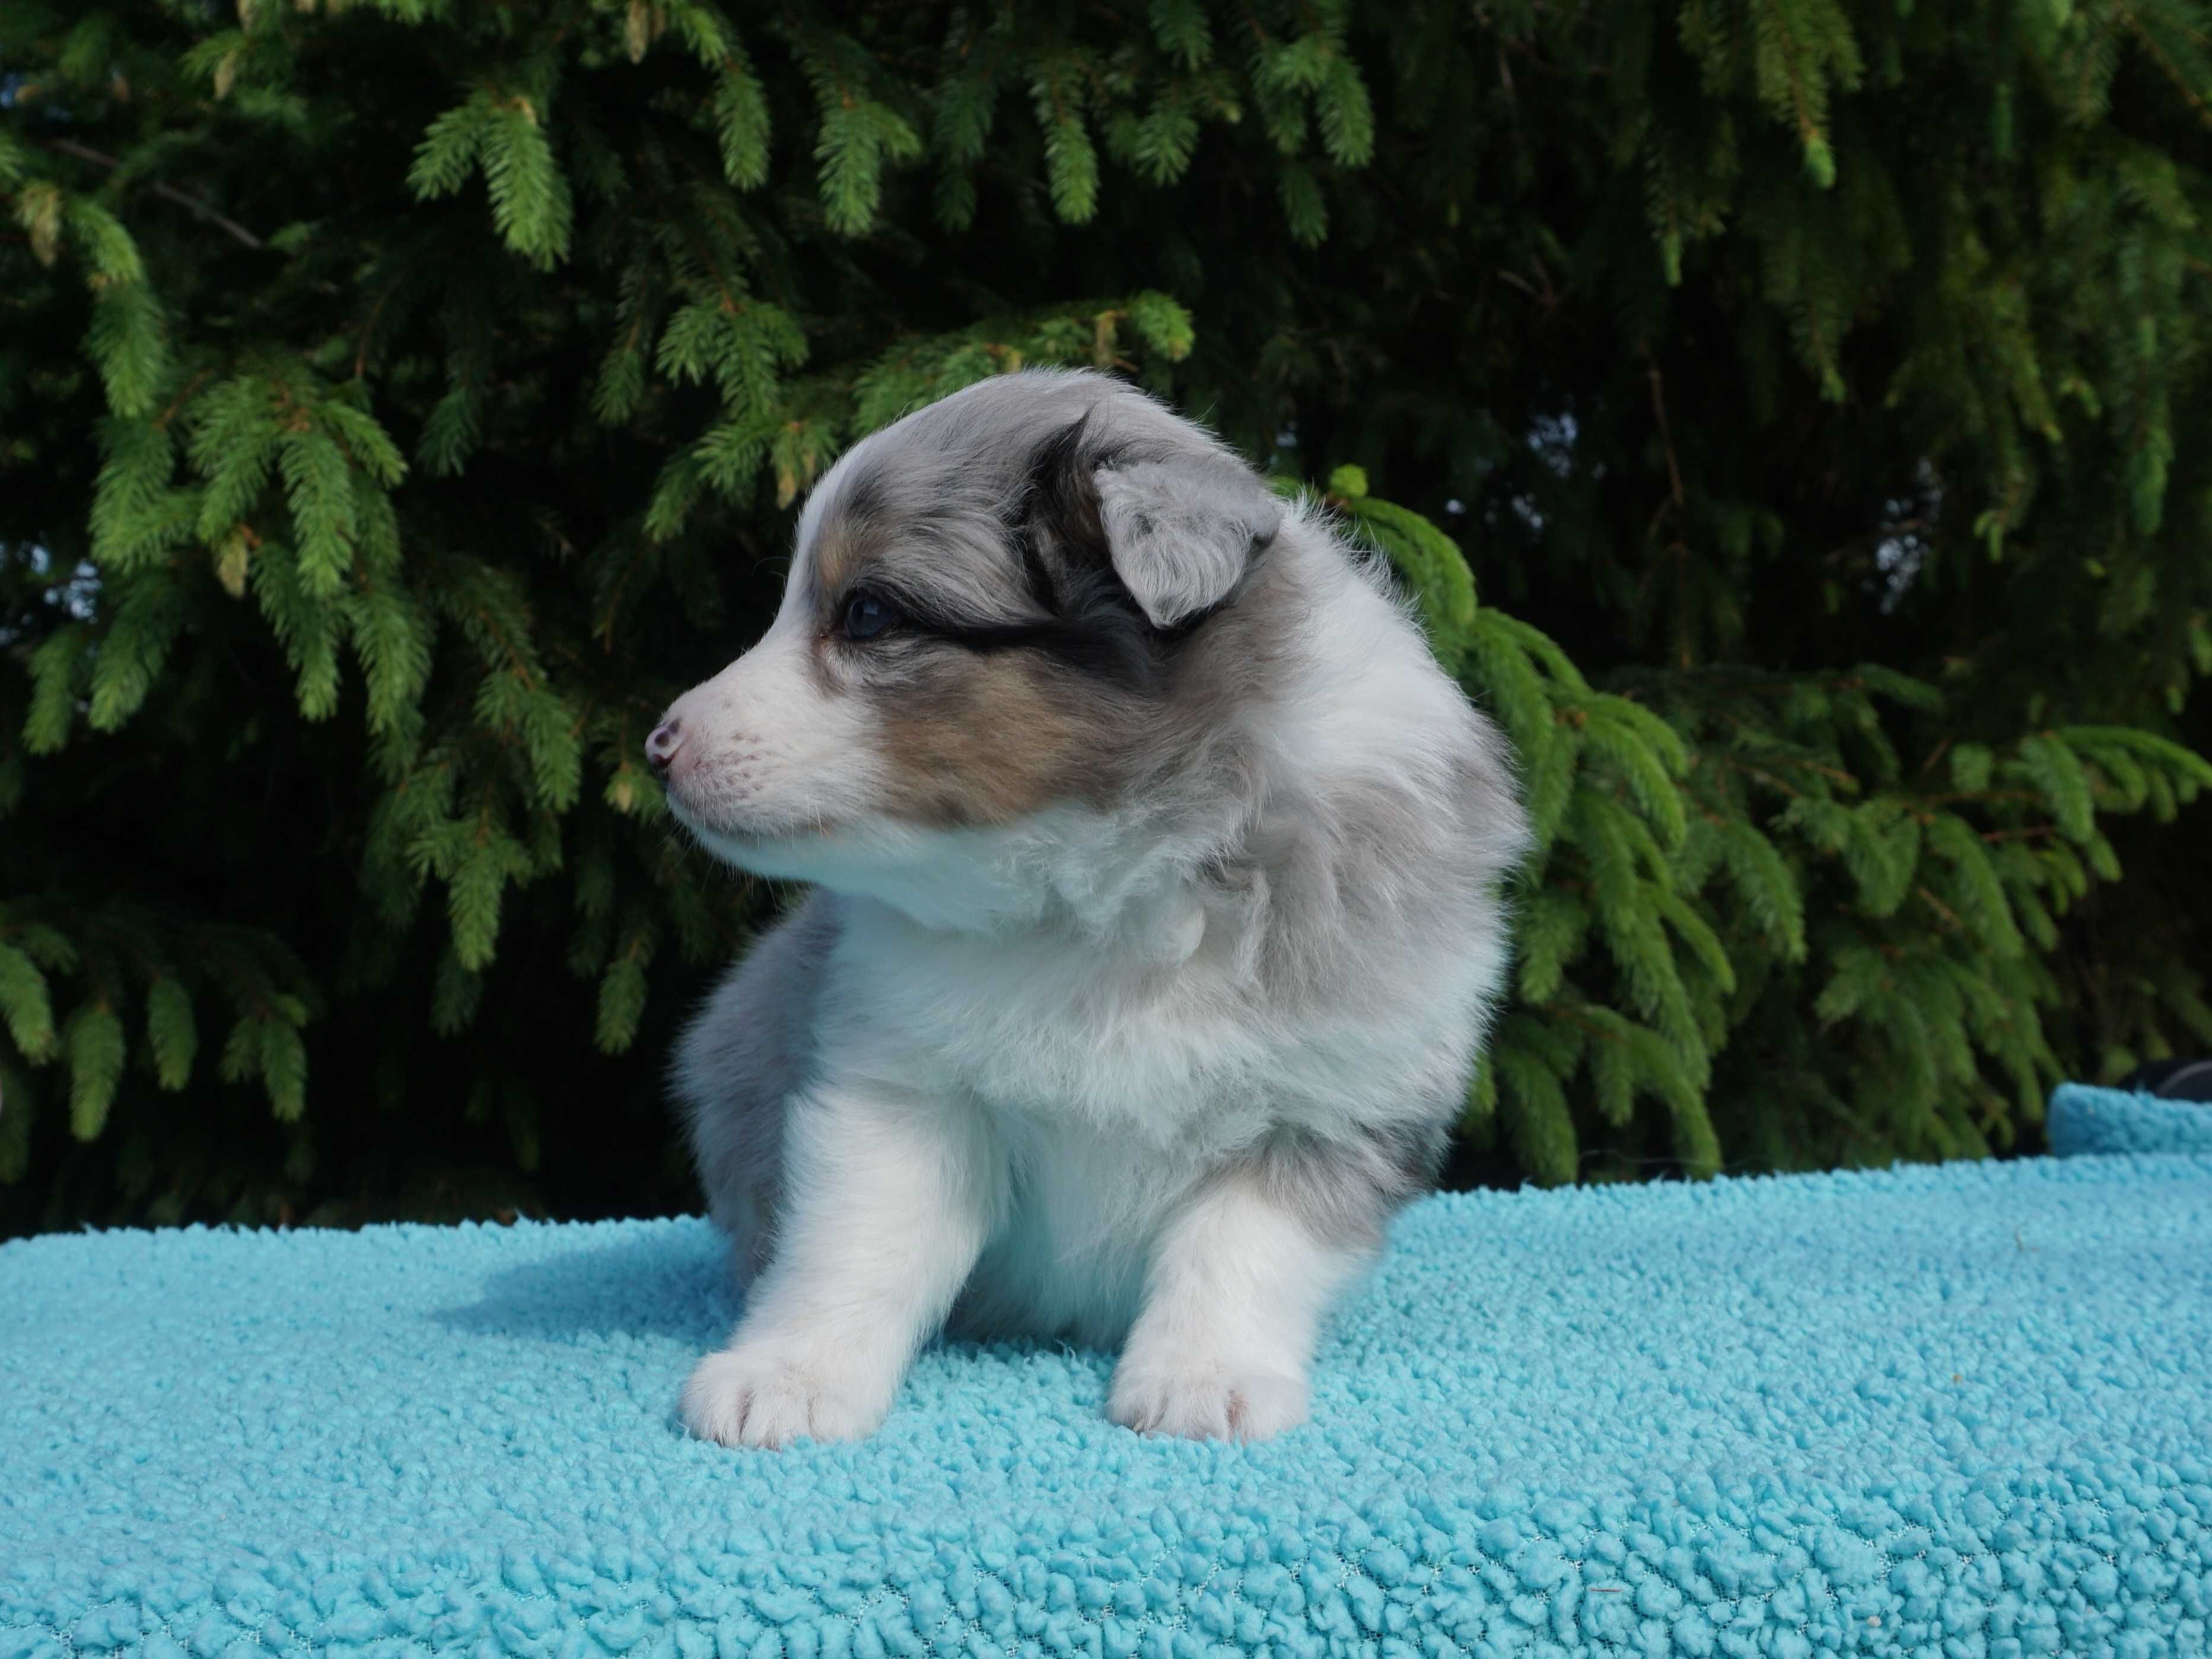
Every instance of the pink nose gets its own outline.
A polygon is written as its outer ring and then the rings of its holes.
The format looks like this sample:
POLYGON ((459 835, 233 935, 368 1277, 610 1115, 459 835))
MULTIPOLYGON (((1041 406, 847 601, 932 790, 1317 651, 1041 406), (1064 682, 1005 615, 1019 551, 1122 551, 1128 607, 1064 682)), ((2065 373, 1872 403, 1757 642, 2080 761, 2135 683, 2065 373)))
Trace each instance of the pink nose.
POLYGON ((672 719, 657 726, 645 741, 645 752, 649 762, 657 770, 666 771, 682 745, 680 722, 672 719))

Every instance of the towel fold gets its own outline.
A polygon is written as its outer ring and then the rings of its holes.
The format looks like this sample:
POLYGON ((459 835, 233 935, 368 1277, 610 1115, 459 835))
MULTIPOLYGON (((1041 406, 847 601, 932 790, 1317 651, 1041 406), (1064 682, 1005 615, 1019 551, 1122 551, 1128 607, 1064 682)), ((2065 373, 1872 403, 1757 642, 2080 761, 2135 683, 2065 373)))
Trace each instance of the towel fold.
POLYGON ((2051 1152, 2061 1157, 2127 1152, 2212 1152, 2212 1105, 2089 1085, 2064 1085, 2053 1092, 2046 1127, 2051 1152))

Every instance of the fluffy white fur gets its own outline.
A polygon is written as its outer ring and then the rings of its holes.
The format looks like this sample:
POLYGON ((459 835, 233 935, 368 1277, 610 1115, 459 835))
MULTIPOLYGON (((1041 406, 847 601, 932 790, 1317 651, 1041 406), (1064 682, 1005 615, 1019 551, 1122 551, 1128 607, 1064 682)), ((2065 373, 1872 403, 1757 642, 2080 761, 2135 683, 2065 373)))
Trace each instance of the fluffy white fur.
MULTIPOLYGON (((951 415, 927 410, 846 457, 809 502, 783 611, 759 646, 675 704, 656 747, 676 814, 722 858, 819 889, 717 992, 687 1036, 677 1073, 714 1213, 732 1233, 746 1308, 726 1347, 700 1363, 680 1401, 692 1431, 734 1446, 864 1436, 883 1421, 915 1351, 945 1325, 1124 1344, 1107 1405, 1113 1419, 1142 1431, 1264 1439, 1304 1419, 1310 1364, 1328 1309, 1375 1257, 1389 1212, 1419 1187, 1458 1104, 1506 962, 1495 885, 1523 839, 1501 742, 1435 664, 1388 580, 1312 512, 1237 491, 1218 446, 1133 392, 1093 376, 1021 376, 951 415), (1157 718, 1182 734, 1186 759, 1139 766, 1109 798, 1046 800, 1012 822, 921 825, 882 804, 900 759, 882 740, 881 659, 835 636, 837 603, 813 566, 825 519, 858 474, 970 447, 977 490, 1019 489, 1024 447, 1073 414, 1102 442, 1132 431, 1141 471, 1105 480, 1101 525, 1115 561, 1140 537, 1141 576, 1126 586, 1147 614, 1229 600, 1188 640, 1148 644, 1164 667, 1157 718)), ((1012 556, 997 578, 979 552, 951 579, 969 611, 1028 604, 1012 556)), ((870 515, 908 585, 930 580, 932 535, 902 540, 896 493, 870 515)), ((899 647, 938 662, 951 647, 918 637, 899 647)), ((1130 717, 1102 692, 1100 727, 1130 717)))

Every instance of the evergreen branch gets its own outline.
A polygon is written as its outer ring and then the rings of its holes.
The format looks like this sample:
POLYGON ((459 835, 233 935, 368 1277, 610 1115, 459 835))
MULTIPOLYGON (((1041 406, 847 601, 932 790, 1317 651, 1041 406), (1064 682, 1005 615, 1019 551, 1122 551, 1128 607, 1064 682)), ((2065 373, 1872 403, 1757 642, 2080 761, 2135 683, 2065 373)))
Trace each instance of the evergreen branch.
POLYGON ((33 894, 0 915, 2 1231, 118 1191, 104 1220, 311 1218, 425 1191, 477 1214, 540 1211, 527 1186, 475 1203, 422 1152, 476 1124, 502 1172, 617 1206, 663 1204, 660 1132, 577 1137, 574 1067, 598 1048, 627 1100, 700 975, 757 929, 781 890, 705 871, 635 745, 675 678, 713 671, 773 608, 744 552, 789 542, 793 507, 854 438, 982 376, 1023 366, 1103 366, 1207 416, 1247 454, 1279 445, 1398 566, 1445 663, 1510 737, 1538 849, 1515 892, 1513 997, 1465 1104, 1468 1130, 1543 1179, 1961 1156, 2005 1145, 2058 1072, 2108 1077, 2212 1032, 2195 944, 2209 890, 2189 853, 2212 641, 2205 544, 2206 81, 2197 0, 1890 18, 1837 0, 1376 8, 1299 0, 763 15, 771 56, 753 63, 720 9, 688 0, 490 8, 298 6, 185 52, 118 10, 70 50, 130 65, 126 101, 27 34, 0 167, 14 237, 0 454, 8 519, 48 562, 0 560, 0 812, 36 884, 175 894, 177 923, 33 894), (1137 246, 1158 257, 1161 295, 1071 295, 1070 275, 1137 246), (270 779, 301 830, 242 873, 219 850, 250 836, 270 779), (304 1114, 344 1093, 348 1156, 316 1168, 304 1114), (116 779, 173 781, 189 812, 115 815, 116 779), (359 47, 360 75, 288 76, 275 55, 359 47), (1324 444, 1390 467, 1353 488, 1309 459, 1324 444), (227 1117, 225 1074, 268 1094, 259 1134, 227 1117), (151 1143, 178 1149, 155 1188, 115 1186, 151 1143), (216 928, 248 876, 269 933, 216 928), (1573 447, 1526 448, 1529 416, 1569 414, 1573 447), (297 304, 319 271, 346 283, 351 311, 297 304), (304 1024, 314 988, 343 986, 349 1018, 304 1024), (299 213, 264 235, 216 200, 299 213), (271 965, 275 929, 297 930, 312 966, 271 965), (1281 213, 1292 234, 1252 242, 1251 211, 1281 213), (1410 505, 1459 499, 1449 535, 1410 505), (1913 569, 1874 556, 1910 537, 1913 569))
POLYGON ((1821 141, 1819 126, 1813 115, 1803 77, 1800 49, 1778 0, 1762 0, 1763 6, 1783 44, 1789 82, 1802 144, 1809 151, 1821 141))
POLYGON ((2212 127, 2212 104, 2190 83, 2189 78, 2151 33, 2134 9, 2124 0, 2114 0, 2114 8, 2128 28, 2191 109, 2208 127, 2212 127))
POLYGON ((1670 483, 1670 496, 1674 507, 1679 510, 1686 504, 1686 495, 1663 398, 1662 374, 1656 363, 1651 363, 1647 351, 1647 374, 1654 413, 1661 432, 1670 483))
MULTIPOLYGON (((216 210, 207 199, 156 180, 149 182, 147 187, 157 196, 191 210, 195 215, 216 226, 241 244, 256 252, 267 251, 267 243, 248 228, 216 210)), ((114 171, 124 165, 119 160, 70 139, 50 138, 41 141, 46 148, 114 171)))

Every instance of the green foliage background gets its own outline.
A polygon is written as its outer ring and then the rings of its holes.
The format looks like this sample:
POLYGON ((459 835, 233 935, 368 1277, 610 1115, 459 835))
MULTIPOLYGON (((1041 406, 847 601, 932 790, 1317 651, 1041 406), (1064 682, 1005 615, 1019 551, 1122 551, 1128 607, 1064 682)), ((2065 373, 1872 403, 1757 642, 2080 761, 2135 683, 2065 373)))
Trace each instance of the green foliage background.
POLYGON ((2212 724, 2212 8, 2196 0, 1664 0, 821 4, 776 10, 655 0, 0 0, 0 1232, 82 1221, 610 1213, 692 1205, 659 1076, 673 1024, 772 901, 686 848, 637 752, 665 700, 740 650, 771 611, 797 497, 852 439, 921 400, 1023 362, 1100 363, 1175 398, 1384 547, 1417 590, 1437 650, 1519 743, 1543 845, 1524 886, 1517 995, 1468 1109, 1468 1144, 1542 1181, 1945 1157, 2030 1144, 2048 1084, 2212 1041, 2203 977, 2212 724))

